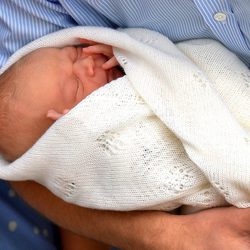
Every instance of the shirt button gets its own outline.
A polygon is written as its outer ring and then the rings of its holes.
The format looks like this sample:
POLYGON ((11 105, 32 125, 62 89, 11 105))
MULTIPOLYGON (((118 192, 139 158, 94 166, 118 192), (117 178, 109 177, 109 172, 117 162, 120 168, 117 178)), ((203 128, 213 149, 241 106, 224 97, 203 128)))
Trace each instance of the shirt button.
POLYGON ((228 16, 224 13, 222 12, 218 12, 214 14, 214 19, 219 22, 225 21, 227 17, 228 16))

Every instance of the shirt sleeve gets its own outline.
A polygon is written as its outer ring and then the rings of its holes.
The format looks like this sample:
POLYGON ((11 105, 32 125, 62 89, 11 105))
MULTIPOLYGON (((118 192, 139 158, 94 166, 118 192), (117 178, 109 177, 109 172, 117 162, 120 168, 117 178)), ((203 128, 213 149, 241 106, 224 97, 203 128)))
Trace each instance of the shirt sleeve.
POLYGON ((112 23, 107 20, 104 16, 97 12, 90 6, 86 3, 77 1, 62 1, 62 5, 58 0, 31 0, 27 1, 13 0, 12 1, 6 0, 0 0, 0 32, 1 36, 0 45, 0 68, 4 65, 7 60, 15 51, 32 41, 49 33, 62 29, 78 25, 101 26, 106 26, 113 27, 112 23))

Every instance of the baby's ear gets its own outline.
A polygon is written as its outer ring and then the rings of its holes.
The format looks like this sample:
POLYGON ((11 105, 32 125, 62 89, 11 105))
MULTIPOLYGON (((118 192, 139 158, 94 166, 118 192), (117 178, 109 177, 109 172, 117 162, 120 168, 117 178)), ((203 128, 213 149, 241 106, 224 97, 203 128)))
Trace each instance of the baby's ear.
POLYGON ((64 115, 68 113, 69 111, 69 109, 64 109, 62 113, 60 113, 56 111, 53 109, 49 110, 48 111, 46 117, 47 117, 55 121, 60 118, 64 115))

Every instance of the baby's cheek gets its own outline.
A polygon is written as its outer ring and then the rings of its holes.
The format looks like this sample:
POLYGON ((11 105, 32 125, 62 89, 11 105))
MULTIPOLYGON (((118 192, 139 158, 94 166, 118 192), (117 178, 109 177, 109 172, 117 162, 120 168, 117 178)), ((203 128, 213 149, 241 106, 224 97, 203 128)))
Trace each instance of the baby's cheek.
POLYGON ((77 93, 77 89, 78 87, 77 82, 73 82, 71 83, 67 83, 63 89, 61 95, 61 99, 63 107, 64 108, 71 108, 75 103, 77 93))
POLYGON ((96 86, 97 84, 96 88, 100 87, 106 84, 108 81, 107 72, 109 71, 104 70, 101 68, 97 68, 95 72, 95 74, 93 78, 94 82, 96 82, 96 86))

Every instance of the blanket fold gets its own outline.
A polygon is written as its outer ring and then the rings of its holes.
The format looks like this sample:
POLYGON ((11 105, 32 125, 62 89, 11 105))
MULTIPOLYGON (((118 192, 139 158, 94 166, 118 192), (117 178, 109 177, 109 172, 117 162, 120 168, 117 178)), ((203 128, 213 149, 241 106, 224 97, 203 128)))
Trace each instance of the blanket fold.
POLYGON ((2 72, 21 57, 40 47, 59 47, 76 44, 81 37, 114 46, 115 55, 125 72, 125 76, 110 83, 99 89, 86 98, 67 114, 57 121, 28 152, 11 164, 0 158, 0 178, 10 180, 34 180, 45 186, 64 200, 86 207, 117 210, 151 209, 172 210, 181 206, 205 208, 230 204, 240 207, 250 207, 250 71, 236 56, 216 41, 206 39, 187 41, 174 45, 169 39, 156 32, 140 29, 123 29, 117 30, 95 27, 76 27, 54 33, 39 39, 24 47, 11 57, 2 72))

